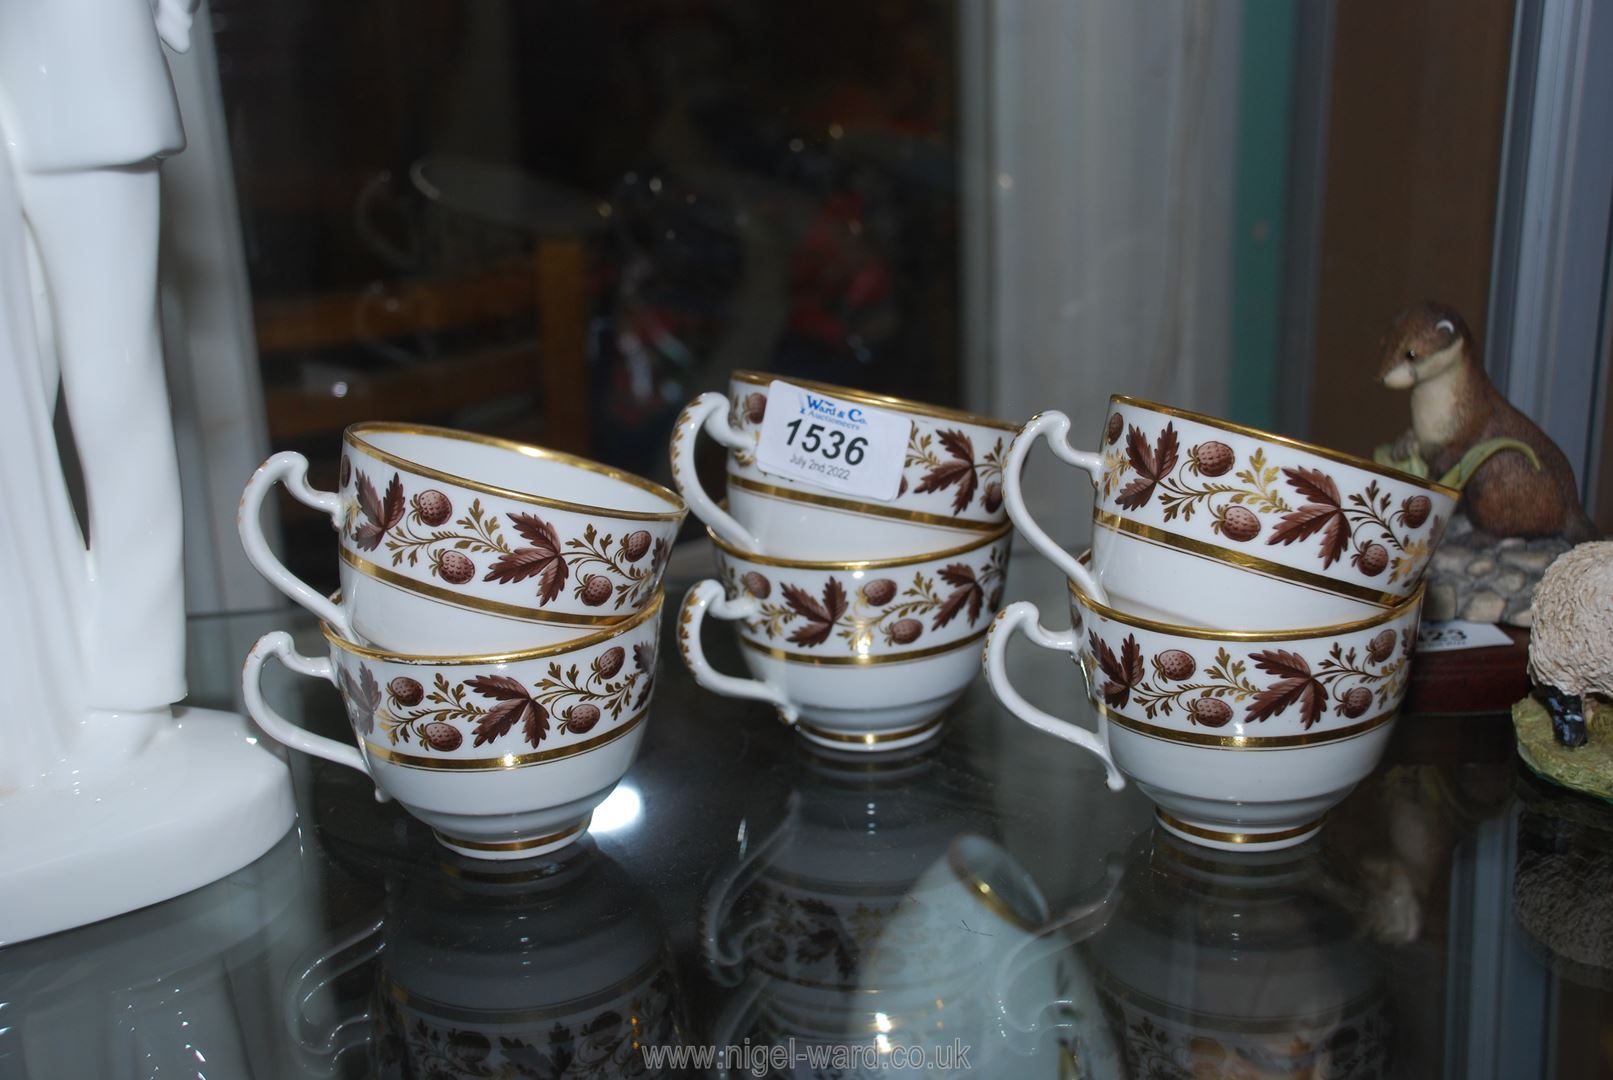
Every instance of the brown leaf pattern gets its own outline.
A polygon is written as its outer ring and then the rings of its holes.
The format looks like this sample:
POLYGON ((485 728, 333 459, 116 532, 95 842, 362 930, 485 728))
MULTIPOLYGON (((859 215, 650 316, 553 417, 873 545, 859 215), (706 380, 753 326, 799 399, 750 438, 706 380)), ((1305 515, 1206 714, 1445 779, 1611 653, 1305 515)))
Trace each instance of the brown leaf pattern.
POLYGON ((1094 632, 1089 632, 1089 645, 1093 654, 1106 678, 1102 691, 1106 704, 1115 708, 1124 707, 1130 699, 1131 691, 1143 681, 1144 671, 1142 651, 1134 635, 1128 634, 1122 643, 1120 657, 1094 632))
POLYGON ((382 705, 382 690, 376 678, 366 665, 358 664, 359 677, 355 679, 346 667, 337 667, 343 698, 350 719, 357 729, 366 735, 373 731, 375 711, 382 705))
POLYGON ((977 487, 978 479, 973 444, 965 432, 946 429, 937 432, 937 437, 950 456, 949 460, 928 470, 914 489, 918 493, 939 491, 957 485, 952 504, 954 513, 961 513, 972 500, 977 487))
POLYGON ((969 623, 973 624, 979 616, 984 597, 984 590, 976 578, 974 570, 966 564, 954 563, 941 568, 937 573, 942 580, 954 587, 954 591, 945 598, 932 623, 931 629, 938 629, 946 625, 967 605, 969 623))
POLYGON ((357 475, 356 490, 358 508, 365 521, 353 526, 352 541, 362 550, 375 550, 385 533, 402 521, 405 511, 405 498, 400 475, 396 471, 388 485, 384 499, 377 495, 373 482, 360 470, 357 475))
POLYGON ((1317 470, 1300 467, 1283 469, 1283 473, 1291 487, 1309 501, 1302 507, 1283 516, 1267 541, 1268 545, 1281 543, 1286 546, 1323 531, 1321 551, 1324 570, 1347 551, 1350 535, 1349 524, 1343 511, 1337 486, 1331 478, 1317 470))
POLYGON ((1126 456, 1138 476, 1124 485, 1116 497, 1116 503, 1123 508, 1133 510, 1138 509, 1149 501, 1159 483, 1166 478, 1176 466, 1179 454, 1179 440, 1173 424, 1168 422, 1151 448, 1145 434, 1135 425, 1130 426, 1127 433, 1126 456))
POLYGON ((1246 711, 1246 721, 1263 721, 1282 712, 1292 705, 1299 704, 1302 727, 1308 729, 1321 718, 1327 699, 1326 689, 1314 676, 1308 663, 1302 655, 1285 650, 1267 650, 1250 654, 1249 658, 1260 670, 1279 676, 1279 681, 1257 694, 1246 711))
POLYGON ((822 604, 799 586, 787 584, 783 587, 783 594, 791 609, 807 621, 789 635, 788 641, 807 647, 819 645, 828 639, 835 624, 847 610, 846 591, 837 578, 830 577, 824 587, 822 604))
POLYGON ((548 603, 558 596, 567 579, 569 569, 561 554, 560 540, 553 526, 530 513, 515 513, 505 515, 529 545, 502 556, 491 565, 483 580, 504 583, 518 582, 534 576, 539 576, 539 603, 548 603))
POLYGON ((482 716, 475 728, 474 746, 480 746, 506 734, 518 723, 522 725, 524 737, 531 746, 537 747, 548 730, 548 714, 542 705, 533 700, 527 688, 517 680, 505 676, 487 675, 466 680, 466 685, 475 692, 499 702, 482 716))

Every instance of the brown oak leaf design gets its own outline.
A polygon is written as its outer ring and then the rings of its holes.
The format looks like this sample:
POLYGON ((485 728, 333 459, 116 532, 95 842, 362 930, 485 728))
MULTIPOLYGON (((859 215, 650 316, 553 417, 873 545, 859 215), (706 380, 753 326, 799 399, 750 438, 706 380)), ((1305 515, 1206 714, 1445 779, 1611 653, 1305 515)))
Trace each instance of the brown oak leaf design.
POLYGON ((359 470, 356 483, 358 506, 364 520, 353 527, 352 540, 361 550, 376 550, 385 533, 400 523, 406 510, 403 488, 399 474, 395 472, 383 498, 378 496, 372 481, 359 470))
POLYGON ((1122 643, 1121 651, 1118 658, 1108 645, 1094 632, 1089 632, 1089 641, 1091 650, 1106 678, 1102 691, 1106 704, 1114 708, 1124 707, 1129 700, 1131 691, 1143 680, 1145 672, 1142 651, 1134 635, 1128 634, 1122 643))
POLYGON ((1279 676, 1279 681, 1256 694, 1246 712, 1246 721, 1263 721, 1282 712, 1292 705, 1299 704, 1302 727, 1308 729, 1321 718, 1327 699, 1327 693, 1320 681, 1313 676, 1309 665, 1303 656, 1286 650, 1268 650, 1250 654, 1250 658, 1260 670, 1279 676))
POLYGON ((936 492, 957 485, 952 504, 954 513, 960 513, 969 505, 976 491, 978 479, 972 442, 964 431, 944 429, 937 432, 937 437, 952 459, 945 461, 926 472, 914 490, 918 493, 936 492))
POLYGON ((824 586, 822 603, 798 586, 787 584, 783 586, 782 592, 791 610, 805 619, 806 623, 794 631, 787 640, 803 646, 816 646, 827 640, 834 626, 848 608, 846 591, 837 578, 830 577, 824 586))
POLYGON ((653 687, 655 670, 656 647, 654 642, 641 642, 633 646, 634 665, 636 669, 646 675, 639 696, 633 707, 640 710, 649 699, 653 687))
POLYGON ((568 577, 569 567, 561 555, 561 544, 552 525, 529 513, 506 514, 518 533, 530 544, 502 556, 491 565, 483 580, 514 584, 538 574, 540 603, 548 603, 559 595, 568 577))
POLYGON ((1129 462, 1138 475, 1121 488, 1116 498, 1117 505, 1128 510, 1138 509, 1148 502, 1159 483, 1169 475, 1177 463, 1179 451, 1179 440, 1173 423, 1167 423, 1154 446, 1150 448, 1146 436, 1133 424, 1128 428, 1126 451, 1129 462))
POLYGON ((1300 467, 1282 469, 1289 485, 1308 500, 1306 504, 1284 515, 1267 540, 1268 545, 1279 543, 1290 545, 1324 530, 1321 547, 1324 569, 1342 557, 1348 545, 1349 530, 1337 487, 1332 479, 1318 470, 1300 467))
POLYGON ((516 680, 505 676, 487 675, 468 679, 465 685, 475 692, 498 702, 485 713, 476 725, 473 746, 480 746, 506 734, 518 723, 522 725, 523 738, 533 747, 537 747, 549 731, 548 714, 544 706, 533 699, 525 686, 516 680))
POLYGON ((338 667, 344 701, 351 721, 364 734, 370 734, 374 728, 374 715, 382 702, 382 690, 377 680, 365 665, 358 664, 359 677, 355 680, 347 667, 338 667))
POLYGON ((976 578, 974 570, 966 564, 956 563, 940 568, 937 572, 939 577, 955 589, 943 601, 932 623, 931 630, 939 629, 951 621, 967 603, 968 609, 968 620, 971 625, 978 619, 984 598, 984 590, 976 578))

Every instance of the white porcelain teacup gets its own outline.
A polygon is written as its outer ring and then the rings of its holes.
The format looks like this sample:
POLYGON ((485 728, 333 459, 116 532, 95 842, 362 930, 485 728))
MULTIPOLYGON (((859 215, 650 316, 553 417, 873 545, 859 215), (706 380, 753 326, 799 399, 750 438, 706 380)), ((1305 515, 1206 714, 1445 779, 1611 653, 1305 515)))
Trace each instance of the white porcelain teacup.
POLYGON ((474 654, 526 650, 578 638, 631 617, 653 601, 686 506, 676 494, 639 477, 571 455, 475 434, 418 425, 363 422, 345 432, 337 493, 317 491, 307 483, 308 461, 295 451, 275 454, 256 471, 244 490, 237 522, 249 561, 277 588, 328 623, 345 639, 410 654, 474 654), (291 574, 269 549, 259 521, 261 503, 276 482, 282 482, 297 500, 327 513, 340 536, 340 607, 291 574))
POLYGON ((1005 520, 1002 498, 1002 462, 1017 425, 950 409, 806 380, 784 379, 793 385, 859 406, 890 410, 911 422, 897 496, 888 502, 849 496, 823 487, 766 472, 758 467, 756 453, 774 375, 743 371, 732 374, 728 398, 711 391, 690 402, 679 417, 671 442, 674 482, 696 516, 724 540, 740 550, 781 558, 826 560, 892 558, 955 547, 1001 527, 1005 520), (695 468, 695 442, 701 430, 728 449, 726 510, 702 489, 695 468))
POLYGON ((594 808, 611 792, 634 760, 650 709, 663 596, 659 590, 650 603, 628 621, 565 644, 505 655, 432 657, 390 654, 349 641, 325 626, 329 657, 309 658, 296 652, 290 635, 280 630, 263 636, 246 657, 242 686, 249 713, 270 736, 291 747, 359 770, 431 828, 445 847, 482 860, 526 858, 562 848, 584 832, 594 808), (262 667, 271 655, 296 672, 330 680, 341 693, 358 746, 314 735, 284 719, 265 702, 260 685, 262 667))
POLYGON ((1068 443, 1069 419, 1053 410, 1029 420, 1009 450, 1004 467, 1004 496, 1009 515, 1026 539, 1090 596, 1143 615, 1186 625, 1242 629, 1300 628, 1361 619, 1399 604, 1416 591, 1460 494, 1454 489, 1361 459, 1199 414, 1115 395, 1097 453, 1077 450, 1068 443), (1060 459, 1089 471, 1096 488, 1091 568, 1081 565, 1031 518, 1020 486, 1024 457, 1042 436, 1060 459))
POLYGON ((939 714, 958 697, 979 672, 977 647, 1002 596, 1012 537, 1007 525, 965 546, 928 555, 858 562, 804 562, 747 554, 714 535, 720 578, 698 581, 685 596, 678 629, 679 648, 698 684, 721 695, 767 701, 807 739, 828 746, 878 752, 918 744, 939 732, 939 714), (744 679, 715 672, 706 659, 699 636, 707 614, 736 623, 744 661, 754 678, 744 679))
POLYGON ((1289 846, 1318 831, 1325 813, 1374 768, 1385 749, 1407 687, 1423 594, 1420 588, 1402 604, 1355 623, 1299 630, 1221 631, 1166 624, 1101 604, 1070 584, 1072 628, 1054 633, 1039 625, 1036 605, 1018 601, 999 614, 989 633, 985 657, 987 680, 1000 701, 1022 721, 1091 751, 1104 763, 1112 790, 1130 776, 1159 808, 1159 820, 1169 831, 1198 844, 1227 849, 1289 846), (1083 673, 1098 722, 1097 733, 1049 715, 1025 700, 1011 684, 1005 666, 1006 645, 1017 630, 1039 646, 1071 655, 1083 673))

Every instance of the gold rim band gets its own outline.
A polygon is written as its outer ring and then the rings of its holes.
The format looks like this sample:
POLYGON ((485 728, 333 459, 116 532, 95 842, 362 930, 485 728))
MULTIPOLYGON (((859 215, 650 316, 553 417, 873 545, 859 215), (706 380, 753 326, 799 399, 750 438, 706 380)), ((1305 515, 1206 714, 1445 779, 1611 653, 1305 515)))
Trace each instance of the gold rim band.
MULTIPOLYGON (((1395 606, 1367 619, 1328 626, 1296 628, 1291 630, 1263 631, 1222 630, 1177 625, 1123 612, 1098 602, 1087 596, 1074 581, 1067 579, 1067 587, 1080 606, 1111 621, 1130 627, 1168 635, 1200 640, 1250 642, 1301 642, 1371 629, 1403 617, 1421 600, 1426 584, 1420 584, 1417 590, 1395 606)), ((1082 561, 1086 562, 1090 556, 1090 551, 1083 554, 1082 561)))
POLYGON ((447 1003, 409 991, 397 983, 384 968, 380 977, 384 981, 387 995, 399 1004, 428 1014, 433 1018, 483 1025, 534 1022, 561 1017, 571 1013, 591 1010, 618 997, 625 991, 649 980, 655 972, 666 967, 665 958, 659 953, 629 975, 584 996, 537 1008, 515 1009, 470 1009, 447 1003))
POLYGON ((436 758, 407 754, 365 743, 364 750, 367 755, 401 767, 441 771, 508 771, 580 755, 604 746, 626 735, 646 719, 648 712, 645 708, 609 731, 572 745, 520 755, 506 754, 496 758, 468 759, 436 758))
POLYGON ((412 473, 472 490, 521 502, 598 517, 637 521, 673 521, 681 519, 687 513, 687 506, 678 494, 647 479, 581 457, 500 438, 433 426, 379 422, 366 422, 350 426, 344 433, 343 439, 357 451, 412 473), (652 494, 669 505, 669 510, 660 512, 619 510, 556 499, 485 483, 426 466, 382 449, 366 441, 363 436, 372 432, 431 436, 492 447, 517 453, 529 459, 549 461, 605 476, 652 494))
POLYGON ((485 851, 520 851, 527 850, 555 842, 577 834, 587 828, 591 820, 591 814, 581 822, 562 830, 543 836, 525 840, 501 842, 490 842, 476 841, 457 837, 437 829, 432 830, 440 839, 453 846, 485 851))
POLYGON ((1286 736, 1218 736, 1157 726, 1124 716, 1102 702, 1094 701, 1093 706, 1106 718, 1117 725, 1141 735, 1159 740, 1198 746, 1237 750, 1274 750, 1343 741, 1363 735, 1395 719, 1400 709, 1393 709, 1356 724, 1328 731, 1286 736))
POLYGON ((983 426, 1017 434, 1022 427, 1000 419, 981 416, 967 412, 820 382, 770 373, 743 370, 732 372, 730 381, 767 387, 774 381, 782 381, 831 396, 915 415, 983 426))
POLYGON ((1280 445, 1345 465, 1395 481, 1437 492, 1453 499, 1460 498, 1460 491, 1429 479, 1424 478, 1353 455, 1196 412, 1124 395, 1111 395, 1111 402, 1190 421, 1221 430, 1280 445))
POLYGON ((980 899, 983 904, 1000 918, 1021 929, 1033 932, 1037 929, 1033 923, 1026 919, 1001 897, 995 889, 979 875, 960 864, 955 844, 948 849, 947 860, 949 868, 962 885, 980 899))
POLYGON ((1287 829, 1264 833, 1248 832, 1229 832, 1209 829, 1189 824, 1156 807, 1156 814, 1161 823, 1173 830, 1203 839, 1232 844, 1258 844, 1271 843, 1294 838, 1319 829, 1325 821, 1325 815, 1305 824, 1287 829))
POLYGON ((856 734, 831 731, 803 721, 797 721, 797 727, 814 737, 838 743, 862 745, 879 745, 920 736, 939 728, 943 722, 939 716, 913 728, 887 732, 856 734))
POLYGON ((1381 607, 1392 607, 1406 601, 1408 594, 1383 592, 1354 583, 1342 581, 1324 575, 1279 563, 1254 555, 1221 547, 1205 541, 1175 533, 1119 516, 1110 511, 1094 511, 1093 518, 1095 524, 1163 546, 1315 590, 1342 596, 1381 607))
POLYGON ((967 637, 952 642, 897 654, 840 657, 836 656, 822 656, 788 651, 754 641, 741 634, 739 638, 741 644, 752 650, 785 662, 824 666, 862 666, 918 660, 971 646, 987 634, 991 628, 989 624, 967 637))
POLYGON ((974 531, 998 531, 1003 526, 998 522, 954 518, 932 513, 894 509, 884 504, 862 502, 776 486, 729 473, 727 477, 728 484, 756 494, 792 502, 812 504, 868 516, 928 525, 974 531))
POLYGON ((874 560, 840 562, 787 560, 740 550, 721 538, 708 526, 706 530, 713 544, 723 552, 737 559, 762 565, 809 571, 855 571, 912 567, 973 552, 989 546, 1012 532, 1012 523, 1005 522, 990 534, 956 547, 920 555, 874 560))
POLYGON ((630 618, 632 614, 617 616, 574 614, 543 610, 464 594, 427 582, 414 579, 368 561, 353 553, 345 545, 339 548, 340 558, 357 572, 384 583, 449 605, 536 622, 582 627, 596 626, 619 626, 630 618))
MULTIPOLYGON (((499 664, 546 658, 572 652, 611 640, 638 627, 658 614, 664 601, 664 588, 658 586, 650 604, 631 616, 600 630, 563 642, 535 649, 501 654, 453 655, 393 654, 349 641, 341 637, 325 622, 321 621, 322 632, 329 643, 347 653, 375 660, 410 665, 426 664, 456 666, 499 664)), ((337 592, 330 599, 339 607, 341 593, 337 592)))

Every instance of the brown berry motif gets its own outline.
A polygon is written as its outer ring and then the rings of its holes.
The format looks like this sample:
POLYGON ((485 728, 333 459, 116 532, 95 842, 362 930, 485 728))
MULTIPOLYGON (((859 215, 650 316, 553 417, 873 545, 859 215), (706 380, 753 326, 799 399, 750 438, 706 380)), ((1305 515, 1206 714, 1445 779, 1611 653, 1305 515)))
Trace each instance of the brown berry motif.
MULTIPOLYGON (((1198 511, 1209 514, 1211 532, 1243 545, 1263 536, 1265 545, 1290 546, 1319 536, 1315 554, 1324 570, 1349 554, 1351 566, 1370 579, 1388 572, 1384 584, 1411 583, 1414 573, 1439 540, 1444 524, 1431 514, 1433 502, 1425 495, 1406 496, 1398 508, 1392 507, 1393 497, 1375 478, 1361 491, 1343 495, 1331 476, 1313 467, 1280 467, 1269 460, 1264 448, 1257 448, 1239 469, 1236 451, 1226 442, 1210 439, 1182 450, 1174 423, 1167 423, 1152 443, 1137 425, 1128 426, 1124 446, 1105 451, 1100 495, 1122 510, 1137 511, 1157 500, 1163 521, 1190 521, 1198 511), (1411 535, 1426 524, 1430 526, 1423 536, 1411 535)), ((1105 439, 1112 444, 1119 413, 1111 414, 1105 439)))
POLYGON ((651 599, 668 554, 667 542, 640 528, 616 538, 610 534, 602 535, 589 523, 581 536, 562 539, 551 522, 530 511, 491 515, 476 498, 456 521, 451 497, 437 489, 425 489, 406 499, 400 473, 395 473, 382 495, 361 469, 356 473, 355 510, 349 536, 358 549, 374 552, 384 543, 394 566, 420 566, 422 559, 430 575, 449 585, 466 585, 475 579, 500 584, 518 584, 535 578, 538 607, 550 605, 572 581, 572 594, 586 606, 636 610, 651 599), (492 556, 484 572, 480 572, 473 556, 492 556), (511 538, 505 531, 505 521, 518 538, 511 538))
POLYGON ((534 688, 503 674, 482 674, 454 682, 439 671, 429 689, 410 676, 398 676, 387 682, 384 695, 368 667, 360 663, 354 672, 338 664, 338 679, 356 730, 368 735, 378 725, 390 744, 413 744, 426 753, 458 750, 468 734, 477 748, 515 731, 523 743, 537 749, 551 733, 551 720, 557 719, 560 733, 581 734, 593 729, 607 714, 613 722, 643 709, 648 703, 654 665, 654 642, 641 642, 634 646, 635 668, 623 675, 627 654, 625 646, 608 647, 589 663, 586 675, 576 662, 563 670, 559 663, 550 663, 545 677, 534 688))
POLYGON ((1308 729, 1322 719, 1330 703, 1336 715, 1352 719, 1362 716, 1376 703, 1380 709, 1400 692, 1408 673, 1407 655, 1396 655, 1397 630, 1386 628, 1366 643, 1364 658, 1353 645, 1347 651, 1337 641, 1314 671, 1304 656, 1286 649, 1263 649, 1236 660, 1225 647, 1217 647, 1213 660, 1204 664, 1183 648, 1158 651, 1145 665, 1143 651, 1135 635, 1128 632, 1117 651, 1093 630, 1088 635, 1090 681, 1110 709, 1140 708, 1148 720, 1171 715, 1180 706, 1191 725, 1222 727, 1234 718, 1233 704, 1245 705, 1243 723, 1262 722, 1296 706, 1302 727, 1308 729), (1273 678, 1270 683, 1250 673, 1252 668, 1273 678))
POLYGON ((918 569, 904 588, 894 579, 881 577, 861 582, 848 589, 839 576, 831 575, 820 585, 805 586, 782 580, 778 583, 779 600, 770 600, 774 584, 755 570, 742 573, 723 556, 723 566, 729 598, 747 595, 763 600, 758 615, 746 623, 747 630, 760 638, 813 649, 837 638, 851 653, 867 653, 878 641, 889 647, 909 645, 963 617, 962 627, 972 629, 994 611, 1006 573, 1007 543, 994 544, 980 565, 959 561, 941 567, 931 576, 918 569))

